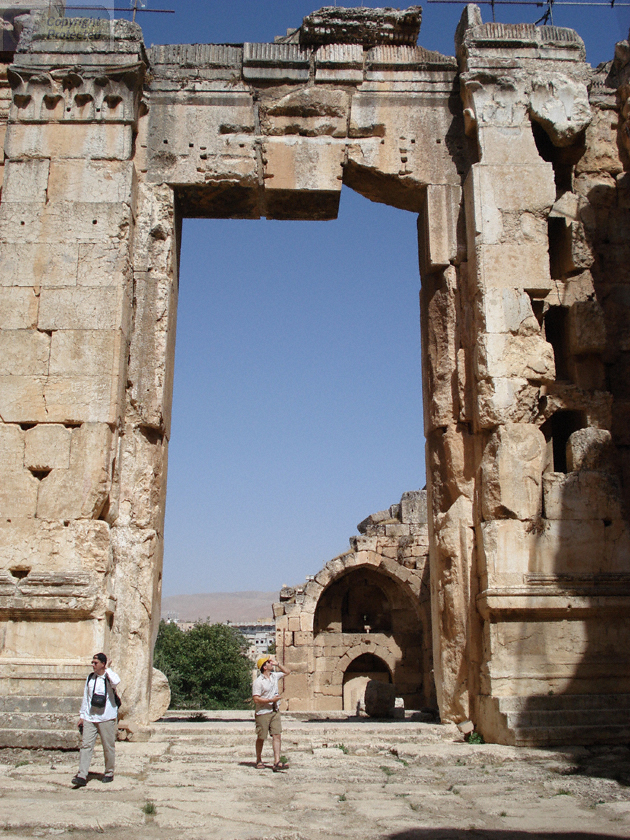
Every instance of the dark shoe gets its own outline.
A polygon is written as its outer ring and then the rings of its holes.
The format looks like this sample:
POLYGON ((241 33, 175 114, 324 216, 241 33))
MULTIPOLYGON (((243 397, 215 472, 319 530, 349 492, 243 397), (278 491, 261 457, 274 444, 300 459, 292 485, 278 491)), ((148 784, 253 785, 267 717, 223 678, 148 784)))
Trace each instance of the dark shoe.
POLYGON ((103 775, 102 782, 104 783, 113 782, 114 778, 114 776, 112 775, 105 775, 104 777, 103 775))
POLYGON ((77 775, 71 780, 71 784, 76 788, 84 786, 86 786, 87 782, 87 780, 77 775))
POLYGON ((288 769, 289 765, 289 763, 285 761, 281 761, 273 765, 273 772, 279 772, 288 769))

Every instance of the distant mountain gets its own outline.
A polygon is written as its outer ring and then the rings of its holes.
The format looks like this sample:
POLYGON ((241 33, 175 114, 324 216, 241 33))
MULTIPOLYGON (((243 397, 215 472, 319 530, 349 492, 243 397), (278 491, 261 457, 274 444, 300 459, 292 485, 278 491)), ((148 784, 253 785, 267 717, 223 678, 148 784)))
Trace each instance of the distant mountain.
POLYGON ((212 623, 222 623, 228 620, 234 623, 243 623, 272 618, 272 603, 278 600, 278 591, 266 592, 247 591, 228 593, 208 593, 168 596, 162 598, 161 616, 164 620, 171 615, 183 622, 187 621, 208 620, 212 623))

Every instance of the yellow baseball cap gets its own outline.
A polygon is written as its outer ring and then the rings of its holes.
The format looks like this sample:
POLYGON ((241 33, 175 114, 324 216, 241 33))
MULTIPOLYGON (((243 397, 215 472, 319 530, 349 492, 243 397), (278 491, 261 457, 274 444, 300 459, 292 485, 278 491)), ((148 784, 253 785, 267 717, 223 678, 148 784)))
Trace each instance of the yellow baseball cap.
POLYGON ((271 659, 271 657, 267 655, 268 656, 263 656, 259 657, 256 663, 258 670, 261 670, 264 664, 271 659))

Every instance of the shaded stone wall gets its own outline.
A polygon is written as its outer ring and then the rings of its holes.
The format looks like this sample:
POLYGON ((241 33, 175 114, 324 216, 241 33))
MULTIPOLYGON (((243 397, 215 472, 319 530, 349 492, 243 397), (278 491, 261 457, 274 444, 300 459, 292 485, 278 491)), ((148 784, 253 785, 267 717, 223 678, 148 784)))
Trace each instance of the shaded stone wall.
MULTIPOLYGON (((141 724, 149 718, 152 646, 159 616, 163 525, 177 301, 179 235, 182 217, 334 219, 343 182, 373 200, 418 213, 433 662, 438 703, 443 720, 473 718, 487 740, 543 742, 615 736, 609 708, 630 709, 628 678, 630 568, 626 498, 628 492, 626 283, 628 45, 618 45, 614 64, 595 73, 585 62, 583 43, 574 31, 544 26, 484 24, 476 6, 467 6, 456 34, 456 58, 414 46, 419 9, 395 15, 366 9, 312 20, 276 44, 159 46, 145 52, 139 27, 122 21, 96 22, 88 40, 75 27, 61 40, 36 16, 26 22, 2 92, 9 94, 0 221, 0 672, 0 743, 74 743, 70 713, 94 648, 108 649, 123 677, 123 714, 141 724), (583 724, 582 710, 611 726, 603 733, 583 724), (554 724, 568 717, 583 726, 579 734, 554 724), (44 710, 53 735, 40 734, 44 710)), ((421 577, 387 554, 398 549, 387 533, 358 539, 384 541, 352 552, 386 571, 385 600, 422 622, 421 577)), ((416 674, 426 674, 424 633, 416 674)), ((410 696, 427 692, 405 677, 410 696)), ((390 678, 396 664, 382 653, 390 678)), ((374 578, 362 582, 368 601, 374 578)))

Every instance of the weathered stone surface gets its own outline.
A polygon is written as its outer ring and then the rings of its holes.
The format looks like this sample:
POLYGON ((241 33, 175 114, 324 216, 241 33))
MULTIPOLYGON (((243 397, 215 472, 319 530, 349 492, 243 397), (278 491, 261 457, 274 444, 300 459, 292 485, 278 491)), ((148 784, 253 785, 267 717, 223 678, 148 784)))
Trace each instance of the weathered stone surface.
POLYGON ((287 94, 280 99, 269 104, 262 102, 261 113, 261 125, 266 135, 280 135, 297 134, 303 136, 312 136, 329 135, 335 137, 346 137, 350 102, 350 97, 345 90, 331 90, 327 88, 311 87, 287 94))
POLYGON ((3 202, 33 202, 46 203, 47 195, 50 160, 35 160, 9 161, 5 164, 5 169, 2 190, 2 196, 3 202))
POLYGON ((574 520, 566 523, 562 520, 546 520, 543 530, 536 536, 536 551, 531 555, 530 572, 545 575, 571 575, 607 573, 605 554, 601 550, 604 544, 605 526, 602 519, 589 519, 587 520, 574 520))
POLYGON ((129 160, 133 146, 131 127, 108 124, 99 125, 81 124, 44 124, 15 124, 7 134, 5 145, 5 153, 9 158, 62 159, 129 160))
POLYGON ((533 79, 530 103, 530 113, 533 119, 543 126, 556 146, 568 146, 590 124, 592 116, 585 84, 560 74, 555 74, 551 77, 542 74, 533 79))
POLYGON ((0 375, 47 375, 49 368, 50 342, 50 335, 33 330, 21 329, 19 330, 3 330, 0 334, 0 375))
POLYGON ((336 192, 341 189, 344 146, 324 138, 306 138, 288 137, 279 142, 271 137, 263 143, 263 154, 265 159, 266 190, 286 190, 336 192))
POLYGON ((24 433, 25 448, 24 457, 24 466, 32 470, 70 469, 70 451, 73 432, 63 425, 39 424, 24 433))
POLYGON ((589 427, 573 432, 569 438, 567 445, 567 466, 569 471, 582 470, 597 470, 611 468, 614 463, 614 448, 611 434, 608 430, 589 427))
POLYGON ((4 242, 0 254, 0 286, 41 287, 52 285, 56 287, 77 285, 77 253, 80 246, 73 242, 62 242, 57 244, 45 243, 14 243, 4 242))
POLYGON ((484 294, 477 297, 476 302, 478 306, 480 322, 480 331, 492 334, 505 334, 509 333, 527 336, 540 333, 540 328, 538 322, 533 313, 530 297, 526 293, 515 288, 498 288, 486 290, 484 294))
POLYGON ((482 336, 475 350, 475 372, 480 379, 501 378, 520 378, 532 381, 554 381, 555 375, 554 348, 539 335, 518 336, 508 333, 501 334, 496 333, 482 336))
POLYGON ((436 545, 431 555, 431 577, 434 662, 437 696, 442 719, 456 722, 469 719, 470 690, 468 669, 465 663, 470 654, 470 574, 469 565, 473 559, 474 534, 472 527, 474 522, 472 501, 461 495, 446 512, 435 519, 436 545))
POLYGON ((102 424, 84 423, 81 427, 72 431, 70 446, 69 463, 67 468, 54 467, 49 475, 41 481, 38 497, 37 508, 37 518, 51 520, 98 519, 107 500, 111 482, 112 434, 108 425, 102 424))
POLYGON ((544 436, 535 425, 509 423, 500 427, 491 437, 486 447, 482 464, 482 482, 481 501, 483 518, 487 520, 501 518, 532 519, 542 512, 542 477, 546 448, 544 436))
POLYGON ((619 482, 613 477, 604 473, 583 471, 571 474, 555 473, 548 473, 543 478, 545 517, 550 520, 588 520, 592 519, 613 520, 621 519, 620 501, 621 497, 619 482))
POLYGON ((31 329, 35 327, 37 322, 39 303, 39 297, 33 288, 22 287, 18 288, 0 288, 0 330, 14 330, 31 329))
POLYGON ((87 288, 42 290, 39 313, 38 328, 44 330, 112 330, 127 327, 129 301, 115 286, 96 290, 87 288))
POLYGON ((88 159, 58 160, 51 163, 47 187, 47 201, 63 201, 82 202, 88 196, 98 196, 100 202, 128 202, 133 194, 136 175, 133 162, 129 161, 100 161, 88 159))
POLYGON ((578 355, 590 353, 600 353, 606 349, 606 328, 604 311, 597 301, 581 301, 573 303, 569 311, 569 346, 571 353, 578 355))
POLYGON ((121 357, 127 345, 124 337, 119 330, 93 329, 60 329, 53 332, 50 342, 49 374, 68 377, 94 375, 110 370, 113 377, 119 375, 121 366, 121 357))
POLYGON ((427 504, 426 489, 419 491, 409 491, 402 494, 400 505, 400 515, 403 523, 414 523, 422 525, 426 525, 427 521, 427 504))
POLYGON ((359 84, 363 81, 364 71, 364 52, 362 46, 357 44, 331 44, 319 48, 315 54, 315 78, 317 83, 359 84))
POLYGON ((152 668, 151 693, 149 709, 149 721, 154 722, 160 720, 167 711, 170 705, 171 697, 171 693, 167 677, 162 672, 155 668, 152 668))
POLYGON ((34 519, 13 517, 9 523, 4 516, 0 524, 0 544, 3 568, 24 568, 39 572, 46 573, 107 572, 111 565, 111 553, 108 523, 101 521, 73 521, 66 525, 62 522, 40 522, 34 519))
POLYGON ((0 485, 0 517, 10 520, 15 516, 34 516, 39 482, 24 466, 24 434, 19 427, 14 425, 0 424, 0 461, 3 465, 4 478, 0 485))
POLYGON ((523 586, 529 571, 530 555, 535 536, 530 523, 512 519, 497 520, 483 522, 478 526, 479 548, 479 566, 482 590, 512 586, 523 586))
POLYGON ((477 388, 478 398, 475 408, 477 425, 481 428, 488 428, 500 424, 512 422, 531 422, 536 418, 538 410, 539 388, 532 386, 526 379, 514 377, 509 378, 500 377, 479 381, 477 388))
POLYGON ((452 266, 442 272, 430 275, 423 284, 421 295, 421 308, 423 349, 425 360, 425 374, 423 378, 425 433, 429 433, 432 429, 449 425, 459 414, 457 382, 458 358, 458 339, 456 327, 457 297, 457 272, 452 266))
POLYGON ((615 111, 606 108, 602 109, 594 109, 591 122, 586 130, 585 143, 585 152, 576 165, 576 173, 589 172, 608 172, 615 175, 623 171, 623 165, 619 156, 619 149, 617 141, 618 117, 615 111))
POLYGON ((459 216, 461 200, 461 188, 448 185, 429 185, 418 223, 418 229, 420 244, 421 274, 426 275, 437 268, 448 266, 458 255, 457 221, 459 216))

